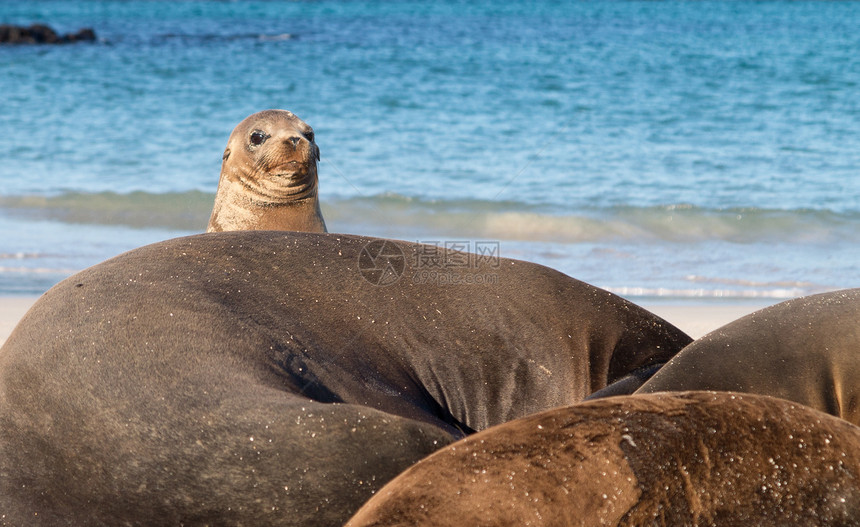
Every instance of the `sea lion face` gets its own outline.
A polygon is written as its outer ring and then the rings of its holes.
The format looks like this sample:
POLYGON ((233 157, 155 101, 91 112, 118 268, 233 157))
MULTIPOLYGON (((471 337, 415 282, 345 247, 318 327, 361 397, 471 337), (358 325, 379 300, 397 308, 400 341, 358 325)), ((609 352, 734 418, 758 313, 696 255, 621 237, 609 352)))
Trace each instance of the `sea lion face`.
POLYGON ((315 143, 313 129, 289 111, 281 110, 266 110, 252 115, 240 122, 232 132, 223 156, 222 167, 215 202, 206 232, 246 230, 284 230, 314 232, 327 232, 319 205, 318 190, 317 162, 320 158, 319 149, 315 143))
POLYGON ((317 162, 320 158, 319 148, 314 141, 313 128, 287 110, 266 110, 249 116, 237 125, 230 137, 223 157, 221 178, 241 184, 245 189, 248 198, 267 204, 274 204, 305 199, 316 195, 318 183, 317 174, 317 162))

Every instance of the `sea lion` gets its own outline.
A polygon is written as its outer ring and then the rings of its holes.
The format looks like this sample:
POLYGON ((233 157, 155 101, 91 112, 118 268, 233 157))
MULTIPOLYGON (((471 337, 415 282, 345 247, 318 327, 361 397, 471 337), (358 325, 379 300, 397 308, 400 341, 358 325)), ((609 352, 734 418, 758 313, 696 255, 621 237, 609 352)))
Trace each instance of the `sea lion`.
POLYGON ((540 265, 502 258, 484 263, 433 246, 356 236, 268 231, 237 231, 178 238, 133 250, 74 275, 45 293, 26 314, 0 350, 0 507, 14 518, 63 517, 70 523, 141 524, 197 524, 219 516, 250 525, 340 525, 382 484, 430 450, 479 429, 545 409, 574 402, 635 368, 666 361, 691 340, 683 332, 628 301, 540 265), (429 280, 418 271, 431 262, 414 255, 438 258, 433 265, 468 258, 468 266, 456 268, 458 281, 429 280))
POLYGON ((319 205, 317 165, 320 155, 312 127, 287 110, 266 110, 249 116, 237 125, 231 134, 223 156, 221 173, 213 209, 206 232, 242 230, 279 230, 317 232, 327 232, 319 205))
POLYGON ((757 395, 705 392, 622 396, 555 409, 493 427, 443 448, 413 466, 386 485, 357 512, 346 527, 433 525, 439 527, 470 525, 596 525, 636 527, 646 525, 854 525, 860 517, 860 428, 815 410, 780 399, 757 395))
POLYGON ((790 300, 762 309, 719 328, 688 346, 638 389, 637 393, 689 390, 716 390, 755 393, 783 398, 818 409, 860 425, 860 305, 860 288, 819 294, 790 300))

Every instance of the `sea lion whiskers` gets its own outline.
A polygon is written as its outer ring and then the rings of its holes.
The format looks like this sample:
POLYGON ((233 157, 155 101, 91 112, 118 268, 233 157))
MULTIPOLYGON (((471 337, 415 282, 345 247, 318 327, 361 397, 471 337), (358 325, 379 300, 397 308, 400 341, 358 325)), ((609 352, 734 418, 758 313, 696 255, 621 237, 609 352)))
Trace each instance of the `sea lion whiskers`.
POLYGON ((299 183, 316 183, 315 175, 318 155, 314 152, 319 148, 306 139, 300 137, 298 145, 294 145, 295 135, 279 141, 280 147, 271 147, 260 153, 253 167, 256 176, 260 177, 267 176, 275 178, 286 178, 299 183), (298 146, 308 145, 309 152, 301 151, 298 146), (314 181, 305 181, 310 179, 314 181))
POLYGON ((267 208, 297 205, 315 199, 318 188, 315 183, 313 187, 305 186, 292 186, 286 192, 279 188, 277 193, 259 186, 255 186, 249 182, 249 178, 241 176, 237 176, 237 182, 248 192, 236 197, 236 200, 240 200, 244 204, 256 207, 267 208))
MULTIPOLYGON (((252 169, 246 173, 240 170, 238 176, 242 181, 243 185, 253 194, 258 195, 258 205, 266 206, 291 204, 293 202, 316 197, 318 190, 318 181, 315 161, 308 162, 292 159, 290 155, 281 151, 283 149, 270 149, 257 159, 252 169)), ((248 196, 252 201, 254 196, 248 196)))

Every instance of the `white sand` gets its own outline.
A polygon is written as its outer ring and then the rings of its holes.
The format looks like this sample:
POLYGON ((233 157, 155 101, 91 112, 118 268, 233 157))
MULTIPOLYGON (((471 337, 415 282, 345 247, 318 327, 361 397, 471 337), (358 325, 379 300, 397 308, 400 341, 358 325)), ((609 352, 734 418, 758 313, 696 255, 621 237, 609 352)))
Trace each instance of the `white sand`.
MULTIPOLYGON (((642 304, 645 308, 664 318, 694 338, 698 338, 719 327, 740 317, 764 307, 767 304, 758 304, 748 303, 740 304, 705 303, 688 305, 682 304, 642 304)), ((37 299, 37 297, 0 297, 0 346, 4 342, 20 319, 37 299)))
POLYGON ((643 307, 673 324, 695 340, 718 328, 741 317, 765 307, 771 304, 765 303, 752 303, 734 304, 711 303, 707 304, 693 304, 689 305, 681 304, 642 304, 643 307))
POLYGON ((4 342, 20 319, 39 297, 0 297, 0 346, 4 342))

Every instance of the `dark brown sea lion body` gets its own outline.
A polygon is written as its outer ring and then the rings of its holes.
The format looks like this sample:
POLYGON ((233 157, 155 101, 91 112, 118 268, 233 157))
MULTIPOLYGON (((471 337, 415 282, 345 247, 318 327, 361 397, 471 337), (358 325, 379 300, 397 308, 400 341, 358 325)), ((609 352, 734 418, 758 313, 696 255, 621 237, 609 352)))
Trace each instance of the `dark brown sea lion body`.
POLYGON ((15 520, 56 517, 87 524, 203 524, 210 522, 292 525, 342 523, 377 488, 415 460, 463 434, 555 406, 573 403, 632 370, 667 360, 691 339, 668 323, 618 297, 536 264, 504 259, 458 269, 461 286, 417 279, 413 253, 436 250, 428 246, 343 235, 249 231, 197 235, 142 247, 81 272, 48 291, 24 317, 0 351, 0 509, 15 520), (369 246, 380 268, 400 271, 399 280, 380 280, 367 261, 369 246))
POLYGON ((856 525, 860 516, 860 430, 850 423, 785 400, 756 395, 709 392, 684 392, 616 397, 555 409, 500 425, 458 441, 422 460, 386 485, 346 525, 350 527, 431 525, 435 527, 510 525, 582 526, 720 525, 792 526, 807 525, 856 525))
POLYGON ((695 341, 668 363, 639 389, 638 393, 690 390, 716 390, 754 393, 783 398, 812 407, 860 425, 860 289, 850 289, 808 296, 791 300, 765 308, 730 323, 695 341))
POLYGON ((212 213, 207 228, 207 232, 243 230, 280 230, 314 232, 327 232, 319 204, 317 163, 320 158, 320 150, 316 144, 313 129, 306 123, 287 110, 266 110, 251 115, 239 123, 231 133, 223 157, 221 173, 212 213))

